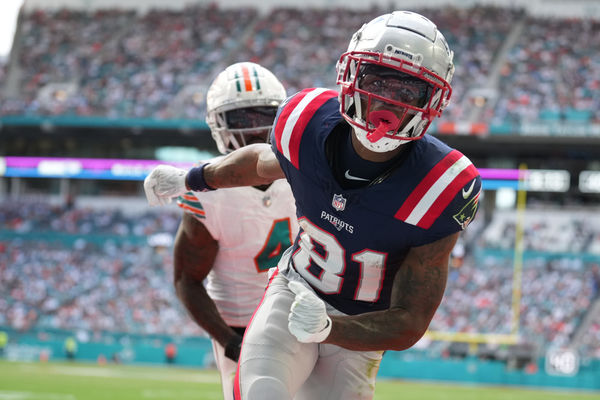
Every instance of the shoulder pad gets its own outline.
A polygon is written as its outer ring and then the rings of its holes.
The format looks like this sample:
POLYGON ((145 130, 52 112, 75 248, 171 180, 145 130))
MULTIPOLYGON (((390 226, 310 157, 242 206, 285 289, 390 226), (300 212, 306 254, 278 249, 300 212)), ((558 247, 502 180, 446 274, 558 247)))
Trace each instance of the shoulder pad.
POLYGON ((436 220, 454 199, 461 190, 469 191, 467 198, 472 197, 471 192, 475 189, 479 190, 481 181, 478 171, 468 158, 456 150, 452 150, 436 164, 432 168, 411 193, 396 213, 394 217, 405 222, 428 230, 436 220), (478 187, 474 188, 475 182, 479 182, 478 187))
POLYGON ((277 150, 298 169, 299 167, 299 150, 302 136, 308 123, 311 119, 324 103, 333 98, 339 96, 337 91, 321 88, 311 88, 302 91, 291 97, 282 104, 274 124, 273 137, 277 150))

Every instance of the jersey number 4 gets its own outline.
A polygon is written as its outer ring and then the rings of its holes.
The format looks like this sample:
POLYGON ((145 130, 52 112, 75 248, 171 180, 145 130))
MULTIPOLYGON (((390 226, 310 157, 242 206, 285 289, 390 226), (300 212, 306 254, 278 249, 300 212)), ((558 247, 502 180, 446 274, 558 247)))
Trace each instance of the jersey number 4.
MULTIPOLYGON (((303 217, 299 222, 304 232, 301 233, 299 244, 301 251, 296 252, 293 256, 294 263, 298 272, 313 286, 325 294, 336 294, 341 291, 346 270, 346 261, 345 250, 333 235, 319 228, 303 217), (321 270, 318 276, 312 273, 309 269, 314 264, 321 270), (322 246, 325 254, 315 251, 315 242, 322 246)), ((383 283, 387 254, 365 249, 352 255, 351 260, 359 264, 359 277, 354 300, 372 302, 378 301, 383 283)))
POLYGON ((258 272, 264 272, 271 268, 276 266, 282 254, 291 244, 291 231, 289 218, 278 220, 274 220, 269 233, 261 250, 254 258, 255 265, 258 272))

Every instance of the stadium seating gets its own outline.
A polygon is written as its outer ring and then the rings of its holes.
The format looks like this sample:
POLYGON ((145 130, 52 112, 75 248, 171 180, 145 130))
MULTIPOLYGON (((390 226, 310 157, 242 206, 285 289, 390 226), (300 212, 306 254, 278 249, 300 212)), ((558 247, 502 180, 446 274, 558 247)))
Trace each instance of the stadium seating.
POLYGON ((179 214, 171 212, 152 213, 144 212, 134 215, 123 215, 120 210, 61 209, 43 202, 3 202, 0 217, 0 245, 2 249, 0 253, 0 324, 20 331, 35 328, 82 330, 93 332, 109 331, 142 334, 197 335, 202 333, 201 329, 187 317, 174 292, 172 285, 172 238, 179 221, 179 214), (167 235, 171 240, 159 241, 160 235, 167 235))
POLYGON ((600 122, 600 108, 599 81, 600 64, 595 56, 600 49, 600 22, 593 20, 569 19, 554 19, 535 17, 527 17, 524 29, 517 42, 509 51, 506 62, 502 69, 499 87, 501 91, 500 100, 493 111, 492 122, 508 119, 521 122, 534 122, 539 119, 547 120, 550 112, 554 114, 553 120, 563 119, 569 122, 600 122))
MULTIPOLYGON (((195 335, 202 332, 187 316, 176 297, 172 285, 172 239, 179 222, 179 211, 150 212, 142 209, 135 213, 109 208, 103 210, 79 207, 64 208, 34 199, 0 203, 0 247, 0 324, 15 329, 70 329, 94 332, 109 331, 145 334, 195 335)), ((512 321, 514 311, 513 294, 516 284, 513 257, 515 222, 515 212, 497 212, 487 226, 480 218, 464 233, 459 246, 466 252, 460 255, 462 262, 451 267, 445 297, 430 327, 434 331, 485 334, 512 334, 517 327, 522 339, 540 350, 569 343, 590 306, 600 293, 599 246, 600 230, 595 213, 530 210, 525 231, 519 326, 515 327, 512 321)), ((591 354, 599 354, 595 322, 592 330, 583 342, 591 354)))
MULTIPOLYGON (((0 83, 17 89, 3 95, 0 102, 0 115, 99 115, 113 118, 204 119, 204 91, 212 79, 229 62, 248 60, 261 63, 278 75, 291 94, 305 87, 321 86, 334 87, 336 58, 346 49, 348 37, 366 20, 387 11, 374 7, 365 11, 346 9, 277 8, 261 14, 254 8, 223 9, 213 5, 187 7, 183 10, 152 10, 142 15, 128 10, 110 10, 91 12, 68 10, 32 10, 23 16, 13 51, 15 61, 0 71, 0 83)), ((599 21, 559 20, 528 16, 518 9, 475 6, 470 8, 421 9, 417 10, 434 20, 446 36, 455 53, 456 71, 453 82, 453 99, 444 118, 448 121, 465 121, 489 124, 565 121, 569 123, 598 123, 600 119, 599 62, 595 56, 599 49, 599 21), (523 21, 524 32, 512 43, 507 41, 519 20, 523 21), (478 92, 491 93, 488 104, 477 104, 478 92), (583 47, 573 46, 574 42, 590 44, 583 47)))

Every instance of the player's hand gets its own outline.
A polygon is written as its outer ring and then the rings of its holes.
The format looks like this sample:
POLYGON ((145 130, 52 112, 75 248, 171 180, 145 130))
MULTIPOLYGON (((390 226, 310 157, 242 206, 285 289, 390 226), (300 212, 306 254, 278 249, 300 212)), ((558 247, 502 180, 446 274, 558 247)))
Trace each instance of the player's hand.
POLYGON ((187 171, 182 169, 167 165, 159 165, 153 169, 151 173, 144 179, 144 189, 148 203, 152 206, 161 205, 165 205, 171 202, 172 198, 185 194, 188 190, 186 186, 186 177, 187 171))
POLYGON ((226 357, 238 363, 239 356, 241 351, 242 339, 243 339, 241 335, 235 334, 229 341, 224 348, 224 353, 226 357))
POLYGON ((288 284, 289 289, 296 295, 288 316, 288 329, 300 342, 307 343, 319 343, 325 340, 331 331, 332 323, 326 312, 325 303, 311 291, 299 282, 290 281, 288 284))

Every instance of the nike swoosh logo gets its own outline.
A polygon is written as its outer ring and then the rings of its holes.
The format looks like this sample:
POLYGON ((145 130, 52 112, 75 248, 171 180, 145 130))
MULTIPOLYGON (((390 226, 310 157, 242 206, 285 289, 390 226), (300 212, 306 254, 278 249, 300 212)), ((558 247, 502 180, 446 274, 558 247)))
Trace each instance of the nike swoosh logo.
POLYGON ((466 192, 464 188, 463 187, 462 192, 463 198, 466 199, 470 196, 474 188, 475 180, 476 179, 474 179, 471 184, 471 185, 467 191, 466 192))
POLYGON ((344 175, 346 179, 352 180, 363 181, 370 181, 367 179, 358 177, 350 175, 349 170, 346 170, 345 175, 344 175))

